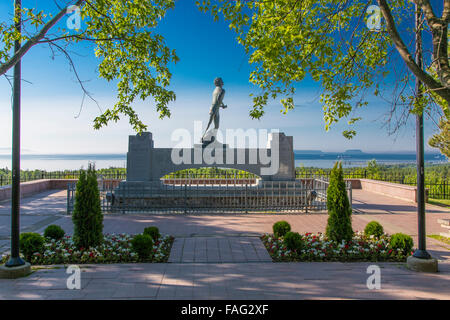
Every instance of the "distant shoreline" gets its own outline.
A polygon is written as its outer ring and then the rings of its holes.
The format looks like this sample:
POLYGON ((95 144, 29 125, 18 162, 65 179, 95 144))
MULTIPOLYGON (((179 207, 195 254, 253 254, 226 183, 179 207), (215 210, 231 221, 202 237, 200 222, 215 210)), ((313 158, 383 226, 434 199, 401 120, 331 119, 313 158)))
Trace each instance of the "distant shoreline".
MULTIPOLYGON (((380 164, 394 165, 397 164, 403 165, 414 164, 416 160, 415 153, 375 153, 353 152, 342 153, 334 152, 323 152, 294 150, 295 166, 323 168, 331 168, 336 161, 342 161, 344 167, 362 167, 366 166, 368 161, 374 159, 380 164)), ((24 170, 39 170, 52 171, 77 170, 82 167, 86 168, 90 162, 94 162, 97 169, 114 167, 119 168, 126 168, 126 154, 23 154, 21 157, 21 168, 24 170)), ((430 152, 425 152, 425 161, 427 165, 448 163, 447 158, 438 153, 430 152)), ((11 167, 11 156, 6 154, 0 154, 0 168, 11 167)))

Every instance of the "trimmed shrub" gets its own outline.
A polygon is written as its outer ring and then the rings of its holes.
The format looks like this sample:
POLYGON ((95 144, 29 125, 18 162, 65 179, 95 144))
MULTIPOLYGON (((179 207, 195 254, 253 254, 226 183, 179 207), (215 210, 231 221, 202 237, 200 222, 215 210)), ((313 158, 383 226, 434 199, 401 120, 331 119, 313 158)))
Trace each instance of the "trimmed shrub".
POLYGON ((303 242, 302 238, 300 234, 296 232, 287 232, 284 237, 283 241, 287 248, 288 249, 292 251, 300 251, 303 247, 303 242))
POLYGON ((401 249, 403 254, 405 255, 409 255, 413 247, 413 238, 408 235, 401 233, 396 233, 391 236, 390 243, 390 247, 395 250, 400 249, 401 249))
POLYGON ((346 189, 346 185, 343 176, 342 166, 340 162, 336 162, 331 172, 330 177, 329 186, 327 192, 327 207, 329 216, 326 229, 326 234, 328 238, 337 242, 341 242, 342 240, 349 241, 352 239, 353 235, 351 220, 351 216, 352 212, 349 201, 346 189))
POLYGON ((65 234, 65 232, 60 226, 56 225, 51 225, 47 227, 44 232, 44 237, 56 240, 59 240, 63 238, 65 234))
POLYGON ((100 197, 95 169, 93 165, 90 164, 87 171, 81 169, 80 177, 76 186, 75 201, 72 219, 74 224, 74 234, 73 238, 75 245, 79 248, 83 247, 86 248, 93 247, 101 244, 103 240, 103 215, 101 209, 100 197))
POLYGON ((132 239, 131 243, 133 251, 138 254, 138 256, 141 260, 145 260, 148 259, 152 251, 153 243, 152 237, 146 234, 138 234, 132 239))
POLYGON ((377 238, 379 238, 384 234, 384 230, 382 225, 379 222, 375 221, 370 221, 366 226, 364 230, 364 234, 367 236, 372 236, 372 235, 377 238))
POLYGON ((42 253, 44 248, 44 241, 45 241, 44 237, 37 233, 34 233, 30 232, 28 233, 22 233, 20 236, 20 249, 24 256, 27 261, 31 261, 32 257, 32 256, 35 252, 42 253))
POLYGON ((152 238, 152 240, 156 242, 160 237, 161 236, 158 228, 154 226, 150 226, 145 228, 143 234, 148 235, 152 238))
POLYGON ((282 237, 288 232, 291 230, 291 227, 289 223, 285 221, 279 221, 273 224, 273 231, 274 235, 278 237, 282 237))

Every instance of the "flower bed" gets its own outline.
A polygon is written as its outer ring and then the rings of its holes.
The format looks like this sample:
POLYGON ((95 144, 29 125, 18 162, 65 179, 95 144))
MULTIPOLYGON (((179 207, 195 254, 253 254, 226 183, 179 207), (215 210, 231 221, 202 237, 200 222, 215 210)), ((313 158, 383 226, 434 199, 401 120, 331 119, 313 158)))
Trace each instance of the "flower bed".
POLYGON ((361 232, 356 232, 351 241, 347 242, 338 243, 328 240, 324 234, 320 233, 317 234, 307 233, 301 236, 304 245, 302 249, 295 251, 288 250, 283 241, 283 237, 276 237, 271 234, 266 234, 260 237, 274 262, 320 261, 338 261, 342 262, 359 261, 378 261, 405 262, 407 258, 412 252, 405 255, 401 249, 392 249, 390 246, 390 236, 385 234, 378 239, 372 236, 370 237, 366 236, 361 232))
MULTIPOLYGON (((70 264, 101 263, 160 262, 167 262, 169 257, 170 251, 174 238, 171 236, 163 236, 153 244, 152 252, 147 260, 143 261, 139 259, 137 254, 132 250, 131 241, 134 236, 126 234, 105 234, 103 243, 96 247, 86 249, 86 248, 77 249, 74 244, 71 236, 66 236, 60 240, 46 239, 43 253, 34 253, 31 261, 28 261, 33 265, 70 264)), ((5 263, 9 258, 9 254, 2 256, 2 263, 5 263)))

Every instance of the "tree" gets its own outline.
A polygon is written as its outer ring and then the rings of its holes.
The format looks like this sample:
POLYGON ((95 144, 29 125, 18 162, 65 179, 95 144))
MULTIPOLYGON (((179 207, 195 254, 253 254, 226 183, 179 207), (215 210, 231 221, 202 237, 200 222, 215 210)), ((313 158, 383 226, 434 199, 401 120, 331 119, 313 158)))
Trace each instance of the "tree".
POLYGON ((221 15, 228 21, 230 28, 236 31, 238 40, 244 47, 254 68, 250 76, 250 81, 261 89, 261 93, 253 97, 253 107, 249 115, 254 118, 261 118, 269 98, 276 99, 280 96, 284 114, 294 107, 294 96, 297 84, 308 75, 321 84, 323 91, 321 98, 326 129, 342 118, 347 118, 350 128, 342 133, 349 139, 357 133, 350 127, 361 118, 354 114, 358 108, 368 105, 366 93, 372 91, 375 96, 382 95, 382 89, 386 88, 393 97, 392 106, 409 106, 407 110, 420 115, 431 102, 437 102, 439 112, 449 115, 448 103, 450 99, 450 70, 448 58, 448 38, 447 31, 450 14, 450 0, 443 0, 441 16, 428 0, 400 1, 377 0, 378 6, 371 6, 370 2, 361 0, 348 1, 332 0, 276 0, 272 1, 260 0, 238 1, 216 0, 197 0, 200 10, 211 12, 216 20, 221 15), (414 3, 417 3, 424 13, 423 29, 429 33, 430 41, 424 52, 429 53, 424 71, 418 66, 412 53, 414 34, 414 3), (412 76, 416 76, 426 88, 424 98, 419 101, 406 91, 412 83, 412 76), (389 73, 395 73, 399 79, 392 84, 384 82, 389 73), (404 62, 404 70, 399 70, 399 59, 404 62))
POLYGON ((100 196, 98 187, 97 178, 94 166, 90 164, 87 171, 81 170, 79 179, 76 186, 75 201, 72 219, 74 224, 74 235, 73 237, 75 245, 79 248, 83 247, 86 248, 97 246, 103 241, 103 236, 102 232, 103 228, 103 214, 101 209, 100 196))
POLYGON ((438 125, 440 132, 434 135, 429 139, 428 144, 432 147, 440 149, 441 153, 450 158, 450 121, 448 118, 442 117, 438 125))
POLYGON ((376 179, 380 177, 380 169, 376 161, 376 159, 373 159, 367 162, 367 169, 368 177, 370 177, 372 179, 376 179))
POLYGON ((161 118, 170 117, 168 103, 176 99, 175 93, 165 88, 170 84, 171 74, 168 68, 168 63, 179 61, 176 53, 165 45, 163 37, 155 32, 158 22, 165 16, 166 11, 174 7, 175 0, 157 0, 153 1, 141 0, 130 1, 124 0, 64 0, 65 6, 59 7, 56 15, 31 8, 23 8, 22 33, 17 32, 14 21, 9 22, 0 22, 0 75, 10 79, 7 72, 35 46, 47 44, 55 54, 60 53, 65 57, 73 70, 83 93, 83 102, 86 95, 95 101, 85 87, 83 81, 79 78, 76 66, 72 59, 68 46, 82 42, 88 42, 94 44, 94 52, 99 61, 98 67, 99 77, 110 81, 117 80, 117 102, 108 108, 94 120, 94 128, 98 129, 112 121, 119 121, 121 114, 129 117, 129 122, 138 133, 147 129, 132 108, 132 103, 138 98, 143 100, 150 96, 154 98, 157 110, 161 118), (71 8, 78 8, 83 22, 82 28, 77 33, 56 26, 71 8), (15 39, 21 39, 23 45, 17 53, 12 53, 15 39))
POLYGON ((326 229, 326 234, 328 238, 341 243, 342 240, 349 241, 352 239, 353 234, 351 218, 352 211, 347 194, 345 182, 343 176, 342 164, 337 162, 331 172, 330 177, 329 186, 327 190, 327 207, 329 216, 326 229))

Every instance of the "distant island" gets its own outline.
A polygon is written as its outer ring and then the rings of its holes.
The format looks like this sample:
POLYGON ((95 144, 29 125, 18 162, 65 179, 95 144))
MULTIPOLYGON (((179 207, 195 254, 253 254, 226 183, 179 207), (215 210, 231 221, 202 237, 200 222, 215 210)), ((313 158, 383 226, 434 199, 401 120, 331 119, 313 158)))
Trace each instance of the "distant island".
POLYGON ((343 153, 346 154, 364 154, 364 152, 362 150, 358 149, 351 149, 347 150, 343 153))

